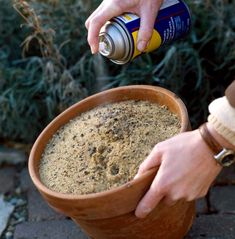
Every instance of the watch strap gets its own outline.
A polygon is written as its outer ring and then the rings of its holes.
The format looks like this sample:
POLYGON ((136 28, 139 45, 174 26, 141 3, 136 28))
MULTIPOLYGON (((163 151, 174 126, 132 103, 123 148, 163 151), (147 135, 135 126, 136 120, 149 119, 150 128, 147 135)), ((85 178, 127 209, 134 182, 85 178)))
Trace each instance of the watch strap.
POLYGON ((217 154, 223 150, 223 148, 216 140, 211 134, 208 129, 206 123, 204 123, 199 127, 199 131, 201 135, 201 136, 205 142, 214 154, 217 154))

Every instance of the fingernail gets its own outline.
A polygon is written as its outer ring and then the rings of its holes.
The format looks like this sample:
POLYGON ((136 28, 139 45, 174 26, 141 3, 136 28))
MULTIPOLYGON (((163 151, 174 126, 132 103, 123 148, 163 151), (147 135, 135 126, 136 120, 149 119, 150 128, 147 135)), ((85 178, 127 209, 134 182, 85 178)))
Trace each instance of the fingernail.
POLYGON ((142 208, 138 208, 135 213, 135 215, 139 218, 144 218, 150 213, 152 209, 148 207, 140 207, 142 208))
POLYGON ((139 40, 141 41, 138 41, 137 46, 138 50, 142 52, 146 49, 147 45, 147 42, 143 40, 139 40))
POLYGON ((134 177, 134 179, 137 179, 139 176, 137 173, 134 177))
POLYGON ((91 49, 91 53, 94 54, 95 54, 95 50, 94 46, 91 46, 90 49, 91 49))

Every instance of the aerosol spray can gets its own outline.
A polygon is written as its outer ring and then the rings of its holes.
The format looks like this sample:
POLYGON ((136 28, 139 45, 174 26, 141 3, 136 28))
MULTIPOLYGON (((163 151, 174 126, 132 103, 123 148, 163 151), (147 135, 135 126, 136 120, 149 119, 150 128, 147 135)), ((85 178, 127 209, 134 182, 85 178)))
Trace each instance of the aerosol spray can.
MULTIPOLYGON (((99 53, 108 58, 112 61, 117 64, 124 64, 129 62, 142 53, 137 48, 137 36, 140 25, 140 19, 136 14, 126 13, 122 15, 114 18, 107 22, 101 29, 99 36, 99 53)), ((165 0, 162 5, 158 13, 154 26, 152 37, 145 51, 146 52, 150 52, 159 48, 176 40, 184 37, 190 31, 191 21, 190 13, 188 8, 184 1, 180 0, 165 0)))

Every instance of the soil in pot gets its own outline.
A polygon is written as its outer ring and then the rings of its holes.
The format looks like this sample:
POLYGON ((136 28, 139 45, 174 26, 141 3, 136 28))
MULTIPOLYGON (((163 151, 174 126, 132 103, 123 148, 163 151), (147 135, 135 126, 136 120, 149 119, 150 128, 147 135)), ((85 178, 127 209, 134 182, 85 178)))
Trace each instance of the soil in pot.
POLYGON ((116 103, 108 104, 97 107, 78 116, 59 129, 47 145, 41 159, 39 170, 40 177, 43 184, 53 191, 70 194, 86 194, 104 191, 123 184, 134 178, 139 166, 157 143, 175 135, 180 132, 180 121, 178 117, 167 109, 167 107, 146 101, 138 101, 130 100, 116 103))

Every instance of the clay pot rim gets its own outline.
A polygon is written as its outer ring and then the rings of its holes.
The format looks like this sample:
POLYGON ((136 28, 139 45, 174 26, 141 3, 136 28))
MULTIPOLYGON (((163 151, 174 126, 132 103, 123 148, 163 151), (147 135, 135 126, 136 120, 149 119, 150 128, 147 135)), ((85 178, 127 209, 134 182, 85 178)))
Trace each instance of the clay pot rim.
POLYGON ((107 195, 113 194, 140 183, 143 179, 147 178, 152 174, 156 173, 157 168, 153 168, 136 179, 132 179, 132 180, 124 184, 114 188, 104 191, 100 192, 81 195, 75 194, 70 194, 62 193, 51 190, 45 186, 37 175, 34 169, 34 161, 36 150, 41 141, 41 139, 55 121, 57 121, 74 108, 78 105, 97 97, 107 92, 111 93, 123 89, 132 90, 132 89, 160 91, 162 93, 166 95, 174 100, 178 106, 180 112, 181 122, 181 126, 180 133, 187 131, 188 125, 186 122, 188 122, 188 116, 186 107, 183 102, 176 94, 171 91, 164 88, 158 86, 140 85, 131 85, 127 86, 118 87, 103 91, 87 97, 84 99, 74 104, 61 113, 50 122, 44 129, 40 134, 36 140, 31 150, 29 158, 28 167, 30 176, 35 185, 37 185, 38 190, 42 192, 55 198, 59 198, 73 201, 74 200, 84 200, 91 199, 99 197, 104 197, 107 195))

